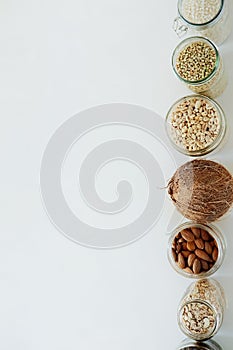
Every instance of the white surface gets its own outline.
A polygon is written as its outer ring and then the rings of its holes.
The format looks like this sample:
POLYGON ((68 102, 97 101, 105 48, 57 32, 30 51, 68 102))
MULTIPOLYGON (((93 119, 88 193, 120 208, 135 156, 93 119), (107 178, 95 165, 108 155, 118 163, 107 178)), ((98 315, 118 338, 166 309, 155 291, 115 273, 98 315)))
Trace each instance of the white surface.
MULTIPOLYGON (((176 321, 176 309, 180 298, 189 281, 176 275, 169 265, 166 258, 167 238, 159 224, 147 236, 130 246, 112 251, 99 251, 87 249, 73 243, 64 237, 52 226, 43 209, 39 191, 39 174, 41 157, 49 138, 61 123, 80 110, 99 104, 114 102, 126 102, 144 106, 164 115, 173 101, 189 92, 175 79, 170 66, 170 55, 178 40, 171 28, 173 18, 176 14, 176 1, 90 0, 5 1, 1 2, 0 26, 1 30, 1 126, 0 131, 1 167, 0 278, 0 347, 5 350, 91 350, 107 350, 174 349, 183 337, 178 329, 176 321)), ((216 338, 226 350, 233 348, 232 317, 233 310, 232 287, 233 246, 232 229, 233 215, 219 224, 226 234, 228 249, 224 264, 215 277, 224 285, 229 302, 229 306, 222 329, 216 338)), ((232 102, 233 69, 229 70, 230 82, 226 92, 218 100, 225 110, 231 127, 233 126, 231 106, 232 102)), ((230 132, 230 138, 224 148, 211 158, 220 161, 233 171, 232 153, 233 137, 230 132)), ((233 53, 233 36, 221 47, 228 69, 232 68, 233 53)))

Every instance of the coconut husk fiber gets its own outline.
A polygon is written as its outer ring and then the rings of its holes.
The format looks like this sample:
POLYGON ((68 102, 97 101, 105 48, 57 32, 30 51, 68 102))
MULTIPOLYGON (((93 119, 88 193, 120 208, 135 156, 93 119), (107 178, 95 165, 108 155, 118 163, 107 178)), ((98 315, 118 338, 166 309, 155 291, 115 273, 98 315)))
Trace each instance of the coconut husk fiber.
POLYGON ((202 223, 206 223, 215 221, 223 216, 232 207, 233 201, 233 177, 222 165, 213 161, 201 159, 195 159, 197 160, 190 161, 179 167, 168 184, 168 192, 175 206, 182 215, 191 220, 202 223))

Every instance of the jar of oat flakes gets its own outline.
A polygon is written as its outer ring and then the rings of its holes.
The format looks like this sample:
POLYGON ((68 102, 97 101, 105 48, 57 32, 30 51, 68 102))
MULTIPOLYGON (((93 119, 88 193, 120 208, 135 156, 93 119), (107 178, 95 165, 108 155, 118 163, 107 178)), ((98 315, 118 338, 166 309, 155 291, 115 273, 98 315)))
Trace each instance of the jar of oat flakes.
POLYGON ((186 339, 178 346, 177 350, 222 350, 221 346, 219 344, 212 340, 209 340, 204 342, 200 341, 195 341, 190 339, 186 339))
POLYGON ((200 93, 213 99, 223 93, 227 85, 227 77, 224 68, 223 60, 216 46, 206 38, 195 36, 183 40, 175 49, 172 56, 172 64, 174 72, 181 82, 183 82, 188 88, 196 93, 200 93))
POLYGON ((214 42, 219 45, 224 42, 229 35, 231 31, 232 27, 232 22, 231 5, 229 0, 178 0, 178 17, 175 19, 173 27, 178 36, 182 36, 188 33, 191 35, 199 35, 208 38, 214 42))
POLYGON ((222 324, 226 304, 224 291, 221 285, 215 279, 202 279, 191 284, 186 291, 180 303, 178 310, 178 321, 181 331, 188 337, 199 341, 206 340, 214 336, 218 331, 222 324))

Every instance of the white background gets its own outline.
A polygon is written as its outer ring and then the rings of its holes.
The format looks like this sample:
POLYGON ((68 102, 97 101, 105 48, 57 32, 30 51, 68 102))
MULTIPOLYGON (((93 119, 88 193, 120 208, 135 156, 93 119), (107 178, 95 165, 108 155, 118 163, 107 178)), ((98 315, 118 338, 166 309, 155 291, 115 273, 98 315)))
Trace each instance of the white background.
MULTIPOLYGON (((79 111, 100 104, 114 102, 124 102, 145 106, 164 116, 172 102, 189 92, 176 79, 172 72, 170 62, 171 52, 179 40, 171 29, 176 12, 176 1, 136 0, 25 0, 18 1, 2 0, 0 20, 1 99, 0 156, 1 161, 0 182, 1 219, 0 224, 0 348, 6 350, 140 350, 175 349, 183 337, 176 324, 176 311, 178 303, 189 281, 177 275, 170 267, 166 258, 167 238, 159 224, 146 236, 132 245, 114 251, 97 251, 82 247, 68 240, 55 229, 44 212, 40 197, 39 184, 40 161, 48 140, 60 124, 79 111)), ((229 304, 223 327, 216 338, 226 350, 232 349, 233 339, 233 319, 232 274, 233 259, 232 214, 219 224, 225 235, 228 247, 225 262, 215 277, 225 286, 229 304)), ((227 114, 229 126, 233 126, 232 104, 233 80, 233 36, 221 47, 230 79, 227 91, 218 99, 227 114)), ((232 133, 225 147, 211 158, 222 162, 233 172, 232 152, 233 138, 232 133)))

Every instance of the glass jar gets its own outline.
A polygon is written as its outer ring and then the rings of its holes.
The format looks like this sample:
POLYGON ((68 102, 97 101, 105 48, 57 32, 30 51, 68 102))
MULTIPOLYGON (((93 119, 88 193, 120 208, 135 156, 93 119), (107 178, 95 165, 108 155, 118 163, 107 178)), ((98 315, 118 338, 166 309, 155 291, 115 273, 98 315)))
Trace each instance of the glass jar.
POLYGON ((208 339, 215 335, 221 327, 224 315, 226 303, 223 287, 214 279, 201 279, 191 284, 186 291, 180 303, 178 310, 178 323, 181 330, 186 336, 199 341, 208 339))
POLYGON ((178 100, 172 105, 167 114, 165 122, 165 126, 168 137, 171 143, 176 150, 188 156, 202 156, 214 151, 219 147, 225 137, 227 128, 225 115, 221 107, 214 101, 206 96, 198 95, 189 95, 178 100))
POLYGON ((214 98, 222 94, 227 85, 227 78, 224 67, 223 60, 216 46, 206 38, 195 36, 183 40, 175 49, 172 56, 172 62, 173 70, 178 78, 182 82, 191 90, 196 93, 200 93, 209 97, 214 98), (209 68, 207 71, 207 64, 209 68), (208 55, 206 53, 208 49, 208 55))
POLYGON ((183 36, 187 33, 190 33, 190 35, 199 35, 207 38, 219 45, 223 43, 231 33, 232 25, 232 19, 231 8, 229 0, 178 0, 178 17, 174 21, 173 28, 179 37, 183 36))
POLYGON ((197 341, 189 339, 186 339, 178 346, 177 350, 222 350, 221 346, 219 344, 212 340, 204 341, 206 342, 197 341))
POLYGON ((197 279, 201 278, 205 278, 215 273, 219 269, 222 264, 224 259, 226 246, 225 245, 225 241, 220 231, 215 226, 199 224, 192 222, 186 222, 177 227, 173 232, 170 237, 168 244, 167 256, 170 263, 174 270, 184 277, 197 279))

